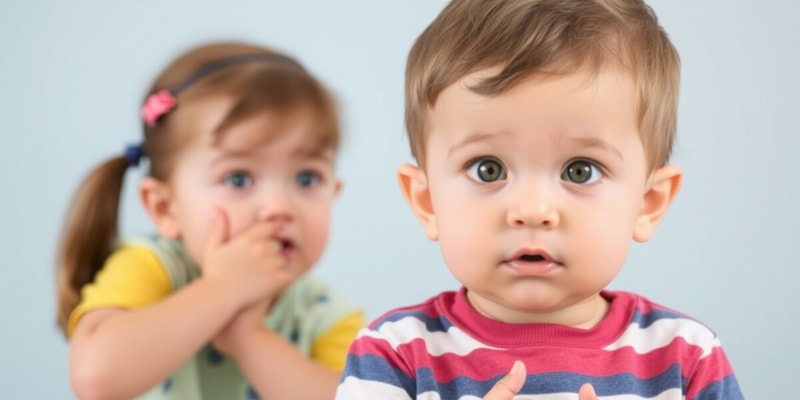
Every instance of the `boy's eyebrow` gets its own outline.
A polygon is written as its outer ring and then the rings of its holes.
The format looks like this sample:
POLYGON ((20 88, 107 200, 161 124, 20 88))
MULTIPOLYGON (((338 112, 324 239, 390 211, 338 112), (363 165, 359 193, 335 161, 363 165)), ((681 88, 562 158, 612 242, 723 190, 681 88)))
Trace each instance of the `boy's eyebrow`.
POLYGON ((457 150, 470 144, 487 140, 497 136, 501 136, 505 133, 478 132, 470 134, 465 138, 459 142, 452 146, 448 152, 448 158, 457 150))
POLYGON ((613 153, 620 158, 620 160, 624 161, 623 155, 619 149, 607 142, 601 139, 593 137, 582 137, 568 136, 567 139, 577 145, 584 148, 596 148, 613 153))
MULTIPOLYGON (((601 139, 593 137, 584 137, 568 136, 565 138, 577 146, 584 148, 595 148, 613 153, 621 160, 625 161, 622 153, 619 149, 607 142, 601 139)), ((469 135, 465 138, 451 147, 448 153, 448 158, 457 150, 470 144, 487 140, 499 136, 503 135, 503 132, 498 133, 482 132, 476 132, 469 135)))

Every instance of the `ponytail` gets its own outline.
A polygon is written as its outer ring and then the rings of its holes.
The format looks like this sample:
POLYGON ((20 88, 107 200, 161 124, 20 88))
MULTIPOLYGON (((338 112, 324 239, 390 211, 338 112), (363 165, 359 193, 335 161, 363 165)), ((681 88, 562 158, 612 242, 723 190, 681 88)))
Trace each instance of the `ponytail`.
POLYGON ((96 274, 110 254, 118 233, 118 215, 122 185, 129 162, 123 155, 108 160, 96 168, 83 182, 76 192, 66 216, 60 239, 56 262, 57 308, 57 323, 66 336, 69 316, 81 300, 80 290, 86 284, 92 282, 96 274))

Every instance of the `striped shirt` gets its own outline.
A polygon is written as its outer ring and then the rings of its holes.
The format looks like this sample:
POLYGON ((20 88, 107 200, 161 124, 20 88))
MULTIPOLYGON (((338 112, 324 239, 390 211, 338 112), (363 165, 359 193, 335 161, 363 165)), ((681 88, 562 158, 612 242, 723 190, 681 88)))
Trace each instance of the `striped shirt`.
POLYGON ((629 400, 639 399, 738 400, 743 397, 730 364, 715 333, 699 321, 631 293, 619 291, 605 291, 601 294, 610 301, 609 312, 599 324, 589 330, 547 323, 511 324, 489 319, 476 312, 469 304, 463 288, 457 292, 445 292, 420 304, 390 311, 374 321, 361 332, 350 348, 346 366, 336 396, 336 400, 375 399, 480 399, 508 372, 516 359, 524 361, 528 374, 524 386, 515 398, 545 400, 575 399, 581 385, 587 382, 593 385, 600 399, 629 400))

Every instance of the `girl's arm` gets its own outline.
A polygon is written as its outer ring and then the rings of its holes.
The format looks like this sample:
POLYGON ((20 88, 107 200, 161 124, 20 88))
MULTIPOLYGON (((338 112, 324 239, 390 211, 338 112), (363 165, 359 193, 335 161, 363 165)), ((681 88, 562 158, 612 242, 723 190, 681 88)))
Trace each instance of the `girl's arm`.
POLYGON ((320 399, 329 400, 334 397, 340 374, 329 369, 304 356, 292 345, 275 332, 265 327, 255 333, 250 340, 252 344, 246 345, 249 350, 233 355, 238 365, 252 385, 262 398, 273 399, 320 399))
POLYGON ((308 358, 277 333, 264 326, 263 321, 268 305, 262 304, 248 308, 234 318, 214 340, 214 347, 235 359, 239 367, 261 398, 274 399, 320 399, 329 400, 334 397, 340 374, 308 358))
POLYGON ((202 277, 172 295, 148 306, 132 310, 108 308, 91 311, 81 318, 71 340, 70 368, 72 386, 81 399, 131 398, 153 387, 175 371, 217 333, 239 310, 258 303, 261 299, 273 297, 291 282, 292 276, 282 269, 285 262, 280 254, 280 245, 273 237, 277 227, 273 222, 258 222, 230 241, 226 241, 227 223, 226 216, 222 215, 212 224, 203 259, 202 277))
POLYGON ((238 309, 237 299, 232 294, 236 288, 226 287, 226 281, 201 278, 178 292, 152 305, 134 310, 111 308, 97 309, 89 312, 81 318, 71 339, 70 362, 70 377, 73 388, 79 398, 87 400, 98 399, 129 399, 150 389, 168 377, 214 336, 238 309))

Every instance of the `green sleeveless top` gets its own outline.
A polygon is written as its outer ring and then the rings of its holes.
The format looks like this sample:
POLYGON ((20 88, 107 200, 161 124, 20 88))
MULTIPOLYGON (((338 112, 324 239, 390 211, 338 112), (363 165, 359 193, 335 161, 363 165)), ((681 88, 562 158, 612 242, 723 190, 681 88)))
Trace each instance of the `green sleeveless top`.
MULTIPOLYGON (((324 334, 341 319, 360 310, 355 304, 310 274, 306 274, 288 287, 277 301, 264 321, 265 325, 289 341, 305 356, 310 357, 311 346, 316 338, 324 334)), ((166 380, 136 399, 159 400, 253 400, 259 398, 237 366, 234 360, 219 353, 208 344, 166 380)), ((144 246, 152 250, 165 268, 174 292, 200 276, 199 268, 191 261, 180 242, 168 240, 158 237, 137 237, 125 240, 122 244, 144 246)))

